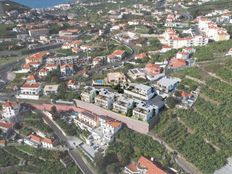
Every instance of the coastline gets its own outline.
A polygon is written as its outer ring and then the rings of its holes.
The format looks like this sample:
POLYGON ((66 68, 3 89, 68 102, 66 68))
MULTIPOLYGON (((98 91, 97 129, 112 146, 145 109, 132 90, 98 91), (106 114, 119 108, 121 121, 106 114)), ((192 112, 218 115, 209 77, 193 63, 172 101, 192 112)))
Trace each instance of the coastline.
POLYGON ((47 8, 51 8, 57 5, 70 3, 72 1, 70 0, 48 0, 50 1, 46 0, 39 0, 41 1, 33 0, 12 0, 10 1, 15 2, 28 7, 31 8, 42 8, 40 9, 47 8))

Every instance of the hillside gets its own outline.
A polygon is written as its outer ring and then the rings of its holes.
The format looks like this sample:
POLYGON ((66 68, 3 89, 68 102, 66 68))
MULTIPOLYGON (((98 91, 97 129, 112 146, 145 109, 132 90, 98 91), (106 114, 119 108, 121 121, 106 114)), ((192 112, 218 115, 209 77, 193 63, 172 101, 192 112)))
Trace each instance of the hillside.
POLYGON ((15 2, 8 0, 0 0, 0 13, 5 13, 6 11, 17 10, 20 12, 21 12, 31 9, 28 7, 15 2))

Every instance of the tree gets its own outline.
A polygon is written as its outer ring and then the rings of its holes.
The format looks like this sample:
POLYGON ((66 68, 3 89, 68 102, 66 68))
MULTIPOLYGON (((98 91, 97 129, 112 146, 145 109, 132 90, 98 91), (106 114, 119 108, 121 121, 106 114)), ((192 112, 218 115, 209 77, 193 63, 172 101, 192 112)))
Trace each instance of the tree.
POLYGON ((174 108, 176 105, 177 104, 180 102, 175 98, 173 97, 169 97, 166 99, 166 103, 169 108, 174 108))
POLYGON ((53 119, 56 119, 58 116, 58 112, 56 106, 53 105, 51 108, 51 113, 53 117, 53 119))

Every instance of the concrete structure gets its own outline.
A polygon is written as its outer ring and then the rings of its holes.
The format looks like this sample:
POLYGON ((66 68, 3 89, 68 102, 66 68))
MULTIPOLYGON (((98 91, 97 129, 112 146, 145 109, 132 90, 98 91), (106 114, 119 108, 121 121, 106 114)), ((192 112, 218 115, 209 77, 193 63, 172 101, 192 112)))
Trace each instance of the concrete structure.
POLYGON ((134 98, 137 98, 143 100, 148 100, 152 98, 156 93, 155 89, 152 87, 146 85, 140 84, 130 84, 129 87, 128 85, 124 91, 125 94, 134 98))
POLYGON ((168 174, 168 172, 155 162, 154 163, 153 158, 150 160, 142 156, 141 156, 138 161, 137 163, 131 163, 125 167, 123 173, 126 174, 168 174))
POLYGON ((113 104, 113 111, 124 114, 127 114, 128 110, 128 109, 132 109, 134 101, 133 100, 128 98, 128 97, 124 95, 120 95, 122 96, 117 97, 116 101, 113 104))
POLYGON ((115 84, 120 84, 128 82, 127 81, 126 77, 123 73, 119 72, 112 72, 114 73, 109 73, 107 74, 107 78, 106 78, 108 83, 115 84))
POLYGON ((87 111, 82 111, 84 112, 78 112, 78 115, 76 119, 74 119, 74 123, 80 127, 81 129, 88 130, 90 133, 94 127, 95 128, 99 126, 99 119, 97 115, 91 112, 87 111))
POLYGON ((58 92, 59 85, 45 85, 45 86, 43 90, 44 95, 47 95, 45 96, 53 94, 57 94, 58 92))
POLYGON ((17 116, 19 112, 20 106, 20 105, 15 102, 14 102, 7 101, 3 103, 2 106, 2 117, 5 118, 9 119, 17 116))
POLYGON ((115 95, 112 93, 104 89, 102 90, 101 90, 97 96, 95 98, 95 104, 101 107, 108 109, 112 109, 115 95))
POLYGON ((85 102, 93 103, 95 99, 97 90, 93 87, 87 86, 86 86, 82 92, 81 95, 81 100, 85 102))
POLYGON ((157 81, 158 88, 162 91, 167 93, 175 89, 177 86, 181 81, 181 79, 177 78, 167 77, 163 77, 163 78, 157 81))

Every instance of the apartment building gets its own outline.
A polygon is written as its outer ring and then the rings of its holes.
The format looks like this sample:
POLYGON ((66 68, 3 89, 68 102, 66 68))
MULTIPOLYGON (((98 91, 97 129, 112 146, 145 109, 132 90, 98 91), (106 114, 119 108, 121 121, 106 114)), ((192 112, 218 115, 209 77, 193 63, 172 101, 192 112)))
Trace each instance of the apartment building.
POLYGON ((94 103, 94 102, 97 92, 95 88, 90 86, 86 86, 82 92, 81 95, 81 100, 85 102, 94 103))
POLYGON ((133 113, 132 116, 137 119, 142 121, 146 121, 147 122, 153 117, 155 108, 153 108, 155 107, 151 105, 147 105, 145 102, 141 102, 133 109, 133 113))
POLYGON ((62 76, 70 76, 74 74, 74 69, 73 64, 64 64, 60 66, 60 71, 62 76))
POLYGON ((129 109, 131 108, 132 109, 134 101, 131 99, 130 99, 124 95, 120 95, 122 96, 117 97, 116 101, 113 104, 113 111, 124 114, 127 114, 128 110, 129 109))
POLYGON ((209 40, 207 36, 202 35, 198 35, 186 37, 181 38, 176 32, 175 30, 171 28, 167 28, 163 34, 159 37, 160 41, 163 45, 166 45, 174 49, 179 49, 185 47, 202 46, 207 45, 209 40))
POLYGON ((74 119, 74 123, 82 129, 84 130, 88 130, 90 132, 95 128, 99 126, 99 119, 97 115, 91 112, 87 111, 81 111, 83 112, 78 112, 78 114, 76 118, 74 119))
POLYGON ((154 88, 146 85, 141 84, 137 84, 133 83, 126 87, 126 89, 124 91, 125 94, 131 97, 136 98, 142 100, 148 100, 155 96, 156 92, 154 88))
POLYGON ((102 90, 101 90, 97 96, 95 98, 95 104, 101 107, 108 109, 112 109, 115 96, 114 94, 104 89, 102 90))
POLYGON ((212 21, 205 17, 199 17, 195 20, 198 21, 198 27, 201 32, 205 34, 208 38, 217 42, 218 41, 229 40, 230 38, 230 34, 228 34, 227 30, 221 27, 218 27, 216 23, 212 22, 212 21))

